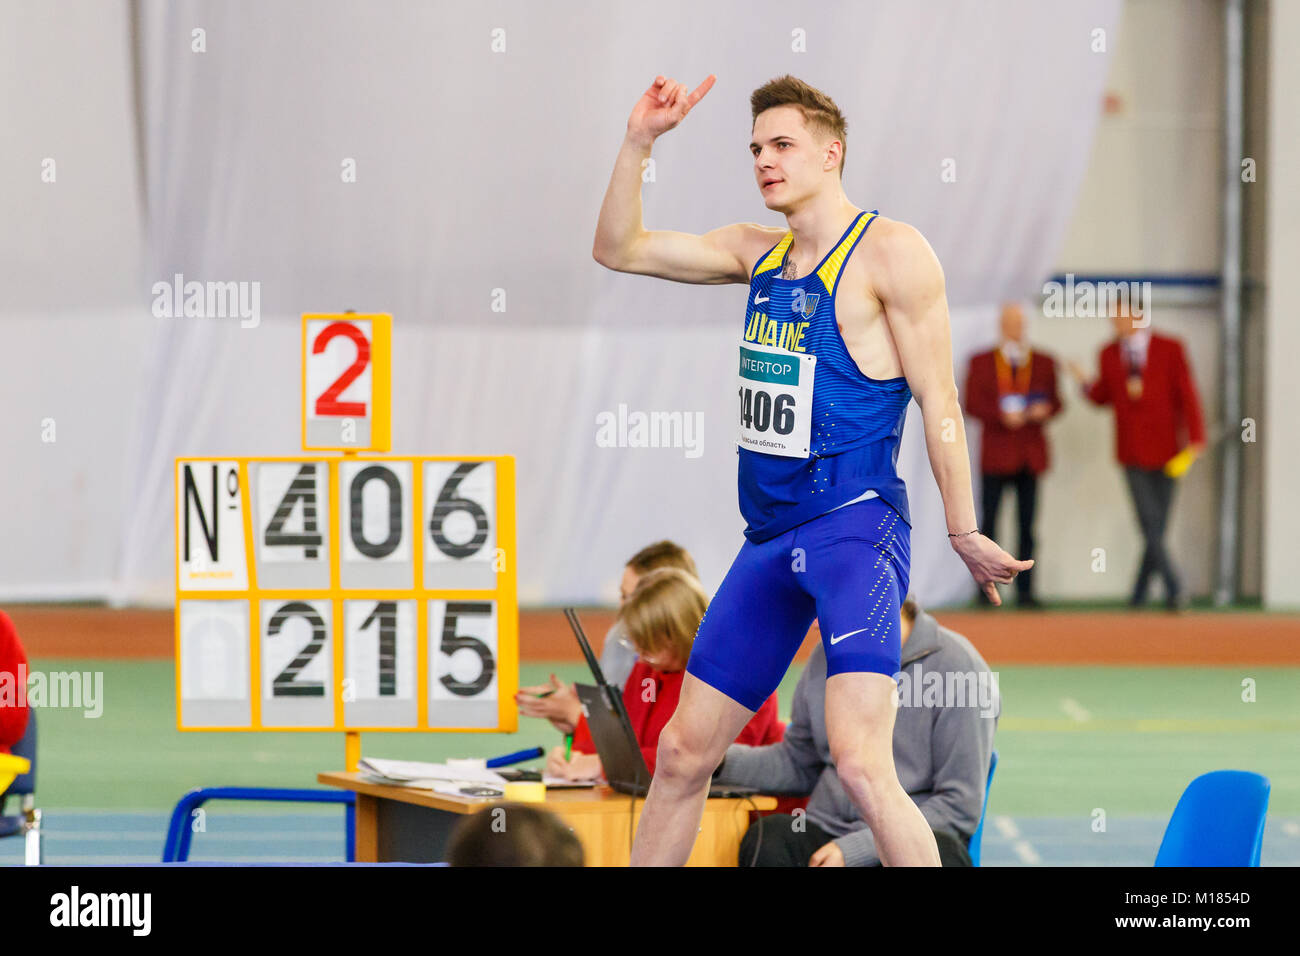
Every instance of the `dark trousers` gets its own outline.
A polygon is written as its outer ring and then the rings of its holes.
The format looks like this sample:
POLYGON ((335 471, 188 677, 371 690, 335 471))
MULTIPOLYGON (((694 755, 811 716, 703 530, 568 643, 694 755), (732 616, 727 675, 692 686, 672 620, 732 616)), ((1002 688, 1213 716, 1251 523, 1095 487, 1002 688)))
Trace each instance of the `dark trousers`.
MULTIPOLYGON (((806 867, 812 855, 835 837, 802 816, 797 818, 789 814, 772 814, 761 818, 747 830, 742 840, 738 856, 738 865, 742 867, 806 867)), ((942 866, 973 866, 965 842, 948 831, 934 831, 942 866)))
MULTIPOLYGON (((1007 475, 982 473, 982 497, 983 515, 981 527, 985 535, 992 538, 996 532, 998 515, 1004 491, 1009 485, 1014 487, 1016 492, 1019 535, 1018 546, 1014 556, 1020 560, 1032 559, 1035 545, 1033 531, 1036 502, 1037 476, 1025 468, 1014 474, 1007 475)), ((1032 599, 1033 568, 1018 573, 1014 579, 1018 598, 1022 600, 1032 599)), ((982 603, 989 602, 981 590, 979 594, 982 603)))
POLYGON ((1153 573, 1159 573, 1164 583, 1166 601, 1178 600, 1182 590, 1180 576, 1164 545, 1164 537, 1176 481, 1159 469, 1149 470, 1126 465, 1125 473, 1144 541, 1143 556, 1131 597, 1133 604, 1146 601, 1149 582, 1153 573))

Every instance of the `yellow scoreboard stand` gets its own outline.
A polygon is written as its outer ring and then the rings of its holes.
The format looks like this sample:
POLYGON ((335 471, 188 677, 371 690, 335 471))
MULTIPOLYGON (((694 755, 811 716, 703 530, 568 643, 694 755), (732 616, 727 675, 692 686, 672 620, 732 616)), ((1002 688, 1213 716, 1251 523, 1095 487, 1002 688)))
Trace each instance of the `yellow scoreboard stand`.
MULTIPOLYGON (((517 728, 518 632, 515 563, 515 470, 512 456, 414 457, 346 453, 340 457, 183 457, 175 461, 177 720, 181 731, 347 731, 350 769, 359 753, 359 731, 513 731, 517 728)), ((304 446, 321 392, 332 391, 326 411, 368 421, 359 444, 387 443, 389 316, 304 315, 304 446), (371 378, 359 403, 328 374, 312 378, 307 353, 333 323, 362 330, 364 345, 351 333, 333 333, 385 372, 371 378)), ((315 441, 346 433, 336 424, 323 426, 315 441)))

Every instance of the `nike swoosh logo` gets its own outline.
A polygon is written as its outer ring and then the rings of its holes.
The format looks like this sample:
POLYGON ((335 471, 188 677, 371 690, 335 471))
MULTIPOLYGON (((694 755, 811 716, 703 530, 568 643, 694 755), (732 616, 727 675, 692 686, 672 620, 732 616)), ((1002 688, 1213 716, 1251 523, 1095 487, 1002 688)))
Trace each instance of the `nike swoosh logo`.
POLYGON ((756 294, 754 301, 755 305, 768 301, 770 297, 765 296, 760 298, 759 295, 756 294))
POLYGON ((839 636, 839 637, 832 635, 830 642, 833 645, 858 633, 864 632, 868 628, 863 628, 839 636))

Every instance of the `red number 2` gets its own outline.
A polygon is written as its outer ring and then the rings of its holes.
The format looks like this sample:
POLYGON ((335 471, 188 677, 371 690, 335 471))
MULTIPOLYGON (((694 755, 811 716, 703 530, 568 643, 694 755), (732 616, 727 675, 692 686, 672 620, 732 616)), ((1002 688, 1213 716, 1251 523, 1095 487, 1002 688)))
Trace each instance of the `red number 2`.
POLYGON ((352 340, 357 350, 357 359, 339 377, 336 381, 319 396, 316 402, 316 414, 324 416, 364 416, 366 412, 366 402, 338 402, 337 398, 362 372, 368 364, 370 355, 370 344, 362 332, 354 325, 344 322, 334 322, 325 328, 316 338, 312 347, 313 354, 321 353, 332 338, 342 335, 352 340))

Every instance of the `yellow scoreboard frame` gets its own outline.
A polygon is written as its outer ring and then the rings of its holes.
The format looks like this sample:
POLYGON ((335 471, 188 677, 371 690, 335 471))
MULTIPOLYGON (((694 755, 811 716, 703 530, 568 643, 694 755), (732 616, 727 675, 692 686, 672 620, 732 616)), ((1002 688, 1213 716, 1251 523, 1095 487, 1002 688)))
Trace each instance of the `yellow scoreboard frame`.
MULTIPOLYGON (((344 731, 352 738, 359 731, 392 732, 418 731, 511 732, 517 730, 517 712, 513 699, 518 683, 518 629, 515 504, 515 464, 512 456, 343 456, 294 455, 269 457, 229 456, 180 457, 175 460, 175 506, 176 606, 175 621, 177 728, 183 731, 344 731), (384 644, 378 643, 379 694, 397 681, 396 607, 405 603, 407 627, 414 603, 414 721, 392 724, 347 721, 348 705, 358 710, 355 697, 347 699, 349 680, 347 662, 349 613, 362 601, 377 602, 363 629, 376 619, 383 602, 392 602, 388 648, 389 672, 384 674, 384 644), (247 663, 247 721, 186 720, 185 681, 207 681, 217 641, 202 633, 204 659, 186 665, 182 630, 187 609, 196 614, 246 614, 246 645, 238 635, 229 644, 238 671, 247 663), (465 693, 466 685, 448 669, 439 680, 442 690, 430 680, 430 614, 442 613, 442 640, 436 652, 447 669, 460 650, 477 652, 481 678, 488 665, 485 641, 459 633, 459 619, 448 602, 456 602, 457 613, 490 602, 495 630, 495 658, 492 667, 496 691, 496 719, 489 726, 490 700, 482 701, 473 725, 429 724, 432 699, 436 694, 465 693), (390 538, 395 511, 395 481, 409 469, 410 505, 401 504, 399 529, 409 527, 411 580, 395 587, 391 579, 377 584, 360 573, 374 563, 344 561, 343 551, 366 542, 366 497, 370 485, 387 485, 390 538), (311 626, 312 641, 298 651, 293 663, 276 675, 268 698, 262 647, 269 639, 261 620, 265 602, 291 602, 295 608, 328 608, 328 616, 301 614, 321 626, 311 626), (276 531, 289 548, 303 547, 302 531, 284 532, 286 521, 295 513, 305 526, 309 509, 314 516, 321 477, 327 478, 326 528, 311 536, 315 547, 307 550, 296 574, 324 579, 319 550, 328 550, 328 583, 324 586, 282 586, 290 565, 275 569, 258 547, 271 547, 270 534, 276 531), (482 533, 478 515, 485 516, 487 499, 478 502, 456 489, 485 462, 493 463, 480 484, 491 481, 492 530, 496 536, 487 570, 482 555, 456 566, 447 554, 464 552, 469 545, 440 535, 451 515, 461 511, 461 530, 467 519, 482 533), (275 702, 310 662, 313 654, 321 658, 329 680, 307 682, 290 693, 311 689, 313 698, 332 697, 332 720, 326 723, 266 722, 264 710, 307 705, 275 702), (279 500, 268 526, 274 492, 264 502, 255 482, 283 481, 286 470, 275 465, 299 466, 287 493, 279 500), (449 464, 454 467, 440 488, 426 488, 426 480, 449 464), (430 567, 453 579, 453 586, 429 587, 430 567), (340 499, 341 474, 346 470, 353 474, 348 503, 340 499), (218 545, 223 528, 227 542, 233 535, 240 544, 222 554, 218 545), (211 508, 205 509, 202 497, 210 476, 211 508), (216 612, 208 602, 234 602, 216 612), (393 480, 373 481, 382 470, 390 473, 393 480), (326 475, 317 475, 317 465, 325 465, 326 475), (330 654, 318 654, 327 640, 330 654), (350 538, 344 539, 345 517, 350 538), (197 466, 209 466, 211 476, 197 466)), ((437 706, 440 713, 465 710, 469 705, 453 698, 437 706)), ((242 713, 242 705, 208 708, 208 714, 242 713)), ((267 624, 286 623, 284 603, 267 624)), ((384 574, 405 574, 404 560, 384 574)), ((230 660, 216 661, 226 668, 226 680, 232 680, 230 660)), ((238 634, 227 617, 223 623, 227 634, 238 634)), ((191 696, 191 715, 204 711, 191 696)), ((409 664, 401 679, 409 682, 409 664)), ((318 699, 309 706, 325 708, 318 699)), ((493 543, 479 543, 480 552, 493 543)), ((382 633, 383 617, 375 631, 382 633)))

